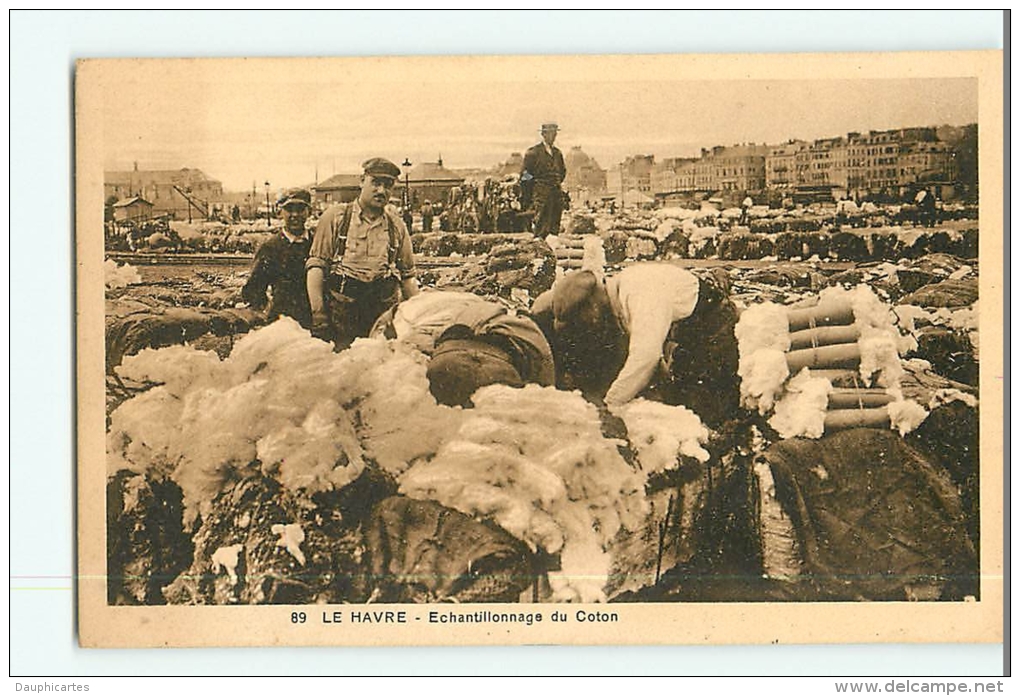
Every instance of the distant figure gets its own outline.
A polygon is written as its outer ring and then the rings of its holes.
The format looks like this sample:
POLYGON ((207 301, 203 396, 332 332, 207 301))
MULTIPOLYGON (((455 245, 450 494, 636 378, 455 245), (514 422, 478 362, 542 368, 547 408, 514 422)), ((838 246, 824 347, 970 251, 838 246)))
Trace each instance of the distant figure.
POLYGON ((356 337, 366 337, 377 317, 402 300, 419 293, 409 233, 403 221, 387 205, 400 170, 394 163, 381 158, 372 158, 364 163, 360 195, 352 203, 334 206, 324 213, 318 224, 307 262, 307 288, 313 320, 313 334, 334 342, 338 350, 348 347, 356 337))
POLYGON ((429 234, 432 230, 433 218, 434 213, 432 205, 430 201, 426 199, 423 204, 421 213, 422 215, 422 221, 423 233, 429 234))
POLYGON ((740 224, 745 226, 749 223, 750 213, 750 209, 754 206, 753 200, 750 196, 746 196, 743 200, 741 210, 740 224))
POLYGON ((236 223, 241 221, 241 214, 239 206, 236 203, 232 208, 231 213, 232 221, 236 223))
POLYGON ((926 189, 921 189, 916 195, 914 200, 917 207, 917 224, 927 227, 933 227, 935 220, 935 198, 926 189))
MULTIPOLYGON (((267 317, 271 322, 281 315, 291 316, 306 328, 311 328, 311 312, 305 285, 305 265, 308 257, 311 241, 305 230, 305 224, 310 211, 311 196, 308 190, 299 188, 286 191, 277 203, 284 223, 281 230, 265 242, 257 251, 249 277, 242 291, 242 298, 253 308, 261 310, 267 306, 267 289, 272 289, 272 299, 268 301, 267 317)), ((234 211, 239 217, 239 209, 234 205, 234 211)))
POLYGON ((528 149, 525 155, 521 175, 521 185, 525 192, 525 199, 530 201, 529 209, 532 211, 533 231, 537 237, 544 238, 550 234, 559 235, 560 223, 564 203, 561 185, 565 177, 566 171, 562 152, 553 145, 559 131, 556 123, 546 123, 541 126, 542 142, 528 149))

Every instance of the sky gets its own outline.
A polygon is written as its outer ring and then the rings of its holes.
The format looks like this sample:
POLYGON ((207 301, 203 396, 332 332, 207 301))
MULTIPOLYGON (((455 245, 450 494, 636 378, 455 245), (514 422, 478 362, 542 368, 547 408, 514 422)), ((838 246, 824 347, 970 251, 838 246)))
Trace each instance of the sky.
POLYGON ((844 135, 849 131, 946 124, 961 125, 977 121, 977 81, 969 78, 794 80, 700 80, 627 78, 561 80, 545 75, 485 73, 474 79, 461 62, 450 69, 391 70, 393 63, 382 66, 282 59, 275 61, 133 61, 121 65, 103 81, 104 169, 146 169, 199 168, 230 191, 243 191, 269 180, 274 190, 321 181, 336 173, 358 173, 361 161, 374 156, 415 163, 441 159, 448 168, 489 168, 538 142, 539 124, 551 120, 560 123, 559 148, 580 146, 606 169, 631 154, 653 154, 658 158, 697 155, 702 147, 750 142, 775 144, 792 138, 809 139, 844 135))

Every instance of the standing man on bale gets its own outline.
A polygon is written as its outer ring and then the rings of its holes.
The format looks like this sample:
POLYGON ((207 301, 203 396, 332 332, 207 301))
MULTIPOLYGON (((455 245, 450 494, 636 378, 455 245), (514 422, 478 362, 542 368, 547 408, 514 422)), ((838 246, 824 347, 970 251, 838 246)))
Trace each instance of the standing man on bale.
POLYGON ((249 277, 241 293, 243 299, 254 309, 261 310, 267 306, 267 290, 271 287, 272 297, 268 302, 267 319, 273 321, 282 315, 290 316, 306 328, 311 328, 311 314, 305 280, 305 266, 310 247, 310 235, 306 233, 305 225, 311 209, 311 194, 307 189, 298 188, 286 191, 278 201, 284 225, 280 233, 273 236, 262 245, 256 254, 249 277))
POLYGON ((334 206, 325 212, 319 222, 306 265, 308 298, 311 307, 313 334, 321 338, 334 341, 337 351, 347 347, 358 337, 366 337, 378 316, 399 302, 418 294, 418 287, 410 237, 405 223, 386 206, 401 170, 393 163, 381 157, 364 161, 360 195, 349 204, 334 206))
POLYGON ((524 158, 521 176, 521 186, 526 190, 530 189, 530 209, 533 214, 533 230, 536 237, 543 238, 551 234, 558 235, 560 230, 560 222, 563 209, 563 192, 561 188, 566 172, 563 154, 554 144, 558 131, 558 126, 554 123, 546 123, 541 126, 542 142, 528 149, 524 158))

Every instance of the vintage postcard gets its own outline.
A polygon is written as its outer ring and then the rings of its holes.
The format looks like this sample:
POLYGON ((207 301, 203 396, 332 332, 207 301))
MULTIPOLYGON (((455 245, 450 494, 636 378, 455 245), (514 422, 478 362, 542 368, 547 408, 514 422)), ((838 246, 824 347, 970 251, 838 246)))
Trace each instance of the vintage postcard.
POLYGON ((79 639, 85 647, 347 645, 995 642, 1003 640, 1003 54, 983 52, 762 55, 81 60, 75 70, 76 156, 79 639))

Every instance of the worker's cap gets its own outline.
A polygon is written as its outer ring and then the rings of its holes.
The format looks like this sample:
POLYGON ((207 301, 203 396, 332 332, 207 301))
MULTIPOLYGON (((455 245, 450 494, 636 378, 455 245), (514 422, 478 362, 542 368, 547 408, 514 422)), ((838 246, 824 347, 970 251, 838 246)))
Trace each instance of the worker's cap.
POLYGON ((277 202, 279 207, 286 207, 295 204, 302 204, 311 208, 311 194, 307 189, 301 188, 293 188, 287 190, 279 197, 277 202))
POLYGON ((500 348, 477 338, 450 338, 445 340, 441 337, 428 365, 427 372, 430 390, 438 403, 453 406, 468 406, 472 395, 480 388, 492 384, 503 384, 515 387, 523 386, 523 380, 506 352, 500 348))
POLYGON ((551 289, 537 297, 532 307, 532 313, 536 315, 550 312, 558 322, 569 321, 573 315, 595 297, 600 282, 592 271, 576 271, 567 274, 556 281, 551 289))
POLYGON ((541 131, 545 132, 546 131, 558 131, 559 128, 557 123, 553 122, 549 122, 541 124, 541 131))
POLYGON ((400 170, 398 166, 385 158, 370 158, 362 164, 363 168, 364 174, 376 177, 384 177, 396 180, 400 174, 400 170))

